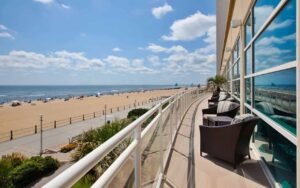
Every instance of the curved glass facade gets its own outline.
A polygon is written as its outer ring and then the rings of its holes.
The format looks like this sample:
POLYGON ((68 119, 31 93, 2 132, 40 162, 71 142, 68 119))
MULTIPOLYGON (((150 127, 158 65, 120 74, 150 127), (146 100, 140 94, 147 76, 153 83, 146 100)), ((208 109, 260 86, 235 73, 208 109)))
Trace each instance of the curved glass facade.
MULTIPOLYGON (((245 104, 247 113, 251 113, 257 115, 261 120, 256 127, 253 138, 253 142, 269 170, 272 174, 276 182, 282 187, 296 187, 297 183, 296 178, 296 168, 297 164, 296 157, 297 127, 297 121, 299 117, 297 110, 297 103, 299 103, 297 96, 297 80, 297 68, 296 53, 299 47, 296 44, 296 25, 297 21, 296 14, 297 0, 256 0, 250 9, 243 21, 244 45, 243 53, 245 58, 244 77, 240 77, 242 60, 236 55, 236 50, 232 51, 232 56, 234 60, 231 66, 227 66, 227 72, 232 74, 231 80, 227 83, 232 84, 226 88, 232 88, 231 94, 240 99, 240 102, 245 104), (242 78, 244 81, 242 88, 245 93, 244 97, 240 98, 240 89, 242 78)), ((237 49, 236 44, 233 49, 237 49)), ((235 37, 239 40, 239 36, 235 37)))

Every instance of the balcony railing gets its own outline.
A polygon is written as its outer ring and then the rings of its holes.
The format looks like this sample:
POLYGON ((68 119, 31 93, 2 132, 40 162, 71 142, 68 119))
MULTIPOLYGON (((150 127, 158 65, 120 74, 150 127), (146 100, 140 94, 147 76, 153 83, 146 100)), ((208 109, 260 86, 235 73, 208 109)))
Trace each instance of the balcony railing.
POLYGON ((159 186, 162 180, 163 174, 176 132, 187 110, 192 103, 204 95, 204 90, 192 89, 178 95, 172 96, 164 100, 159 104, 150 109, 149 111, 137 119, 90 153, 45 185, 43 187, 71 187, 102 160, 104 157, 126 139, 131 138, 131 142, 128 146, 91 187, 103 187, 128 186, 141 187, 145 185, 159 186), (147 119, 156 114, 157 114, 153 120, 142 130, 142 125, 147 119))

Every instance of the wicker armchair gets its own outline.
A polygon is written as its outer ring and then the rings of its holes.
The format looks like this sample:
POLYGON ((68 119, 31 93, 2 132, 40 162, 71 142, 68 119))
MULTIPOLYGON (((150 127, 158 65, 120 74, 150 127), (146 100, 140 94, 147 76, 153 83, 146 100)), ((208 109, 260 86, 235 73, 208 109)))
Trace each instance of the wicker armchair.
POLYGON ((210 155, 223 160, 232 164, 234 169, 235 169, 237 165, 241 163, 245 158, 247 156, 251 159, 249 152, 249 144, 252 133, 259 119, 259 118, 253 116, 250 118, 248 118, 241 122, 235 123, 229 125, 219 126, 199 126, 200 132, 200 156, 204 152, 210 155))
POLYGON ((203 124, 206 125, 207 125, 207 121, 206 114, 210 115, 223 116, 227 116, 232 118, 235 117, 235 116, 239 110, 240 106, 238 103, 236 103, 229 101, 221 101, 216 105, 212 107, 205 109, 202 110, 203 116, 203 124))

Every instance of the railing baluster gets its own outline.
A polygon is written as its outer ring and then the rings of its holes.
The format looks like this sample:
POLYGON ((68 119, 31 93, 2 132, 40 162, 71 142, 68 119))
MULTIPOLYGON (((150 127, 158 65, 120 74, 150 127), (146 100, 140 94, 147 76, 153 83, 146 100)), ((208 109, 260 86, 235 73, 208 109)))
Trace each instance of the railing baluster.
POLYGON ((134 155, 134 166, 135 180, 134 187, 136 188, 140 188, 141 186, 141 149, 140 151, 141 145, 141 125, 138 125, 135 129, 135 136, 134 136, 137 141, 137 144, 134 155))
POLYGON ((160 101, 159 114, 160 115, 158 124, 159 126, 159 139, 160 145, 159 143, 160 147, 160 173, 163 174, 163 130, 162 132, 163 128, 162 130, 163 125, 164 121, 163 123, 162 112, 162 104, 160 101))

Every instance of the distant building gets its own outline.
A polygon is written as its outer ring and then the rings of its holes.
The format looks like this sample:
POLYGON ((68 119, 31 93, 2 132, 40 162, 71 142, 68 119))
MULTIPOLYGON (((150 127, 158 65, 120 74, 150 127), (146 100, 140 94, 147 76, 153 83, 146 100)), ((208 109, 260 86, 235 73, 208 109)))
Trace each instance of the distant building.
POLYGON ((259 116, 261 120, 256 127, 251 144, 251 146, 255 152, 261 159, 266 174, 274 185, 279 185, 283 187, 300 187, 300 184, 296 174, 300 174, 300 151, 299 147, 300 143, 299 133, 300 129, 300 64, 299 57, 300 37, 299 33, 300 29, 300 20, 299 15, 300 5, 300 0, 217 0, 217 73, 227 78, 228 82, 225 88, 235 98, 240 102, 241 107, 240 113, 251 113, 259 116))

